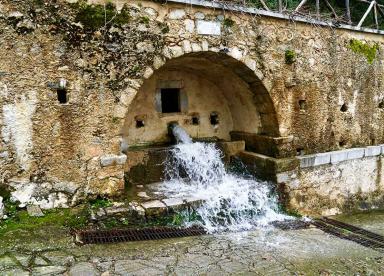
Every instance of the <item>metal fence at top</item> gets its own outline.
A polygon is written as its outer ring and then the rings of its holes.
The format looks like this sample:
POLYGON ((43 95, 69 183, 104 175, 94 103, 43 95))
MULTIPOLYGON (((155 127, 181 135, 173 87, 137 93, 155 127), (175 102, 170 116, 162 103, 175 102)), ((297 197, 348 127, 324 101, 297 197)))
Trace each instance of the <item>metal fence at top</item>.
POLYGON ((351 26, 354 29, 369 29, 384 30, 384 0, 168 0, 168 2, 183 2, 187 4, 198 4, 207 6, 228 8, 234 10, 248 11, 246 9, 259 12, 261 14, 271 13, 271 14, 288 16, 293 19, 300 17, 316 21, 331 22, 334 26, 343 25, 351 26))

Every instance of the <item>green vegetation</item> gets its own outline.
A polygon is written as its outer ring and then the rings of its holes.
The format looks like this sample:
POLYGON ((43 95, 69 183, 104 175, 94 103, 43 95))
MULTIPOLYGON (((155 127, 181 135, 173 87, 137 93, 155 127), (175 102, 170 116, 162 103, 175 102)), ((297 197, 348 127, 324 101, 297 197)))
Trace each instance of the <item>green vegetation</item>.
POLYGON ((223 22, 223 26, 229 28, 234 26, 235 22, 235 21, 230 18, 225 18, 223 22))
POLYGON ((106 25, 110 25, 121 26, 128 23, 130 19, 129 11, 126 6, 119 12, 117 10, 114 4, 110 3, 103 5, 89 5, 83 2, 81 2, 78 7, 79 10, 76 16, 76 21, 81 22, 86 30, 94 31, 100 29, 106 25))
POLYGON ((150 21, 149 17, 145 16, 141 17, 140 18, 140 23, 147 25, 148 25, 150 21))
POLYGON ((0 222, 0 236, 5 233, 11 231, 20 229, 21 230, 32 231, 41 227, 46 226, 56 226, 72 228, 81 228, 86 226, 88 222, 89 212, 87 206, 81 206, 71 209, 54 209, 46 211, 44 217, 32 217, 28 215, 27 211, 24 210, 16 212, 13 216, 7 219, 0 222))
POLYGON ((379 45, 377 44, 371 45, 373 46, 368 45, 368 44, 356 39, 351 39, 348 48, 349 48, 354 52, 362 55, 366 58, 368 63, 371 64, 372 64, 375 58, 376 58, 377 52, 379 49, 379 45))
POLYGON ((293 50, 287 49, 285 52, 285 63, 288 64, 293 64, 296 60, 296 52, 293 50))
POLYGON ((89 201, 89 202, 92 209, 95 209, 109 207, 113 205, 112 201, 108 199, 104 198, 98 198, 94 199, 89 201))

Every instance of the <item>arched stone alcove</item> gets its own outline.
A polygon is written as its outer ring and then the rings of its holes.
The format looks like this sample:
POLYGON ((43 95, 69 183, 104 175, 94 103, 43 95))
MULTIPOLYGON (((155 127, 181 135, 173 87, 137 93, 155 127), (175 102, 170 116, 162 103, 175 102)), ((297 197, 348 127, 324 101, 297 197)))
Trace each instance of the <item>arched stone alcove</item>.
POLYGON ((217 138, 225 140, 231 140, 230 133, 234 131, 266 135, 275 137, 279 135, 278 125, 273 104, 267 90, 253 71, 242 62, 224 53, 208 52, 196 52, 187 54, 168 60, 143 83, 128 108, 122 132, 123 139, 130 146, 144 145, 168 142, 167 125, 171 122, 176 122, 183 127, 194 138, 217 138))

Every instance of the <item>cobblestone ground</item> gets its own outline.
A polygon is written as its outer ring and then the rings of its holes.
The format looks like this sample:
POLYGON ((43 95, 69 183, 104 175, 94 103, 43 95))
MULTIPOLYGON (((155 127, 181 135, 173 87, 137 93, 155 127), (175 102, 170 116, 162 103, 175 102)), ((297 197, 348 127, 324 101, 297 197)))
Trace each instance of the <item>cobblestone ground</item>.
MULTIPOLYGON (((157 241, 138 242, 104 245, 88 245, 80 247, 73 244, 72 239, 65 229, 45 227, 33 232, 19 231, 9 232, 0 239, 0 275, 141 275, 275 275, 384 275, 384 254, 348 241, 329 236, 317 229, 283 231, 279 230, 261 230, 249 232, 205 236, 157 241)), ((353 221, 360 226, 369 225, 370 230, 384 234, 384 216, 377 216, 376 219, 358 219, 353 221)))

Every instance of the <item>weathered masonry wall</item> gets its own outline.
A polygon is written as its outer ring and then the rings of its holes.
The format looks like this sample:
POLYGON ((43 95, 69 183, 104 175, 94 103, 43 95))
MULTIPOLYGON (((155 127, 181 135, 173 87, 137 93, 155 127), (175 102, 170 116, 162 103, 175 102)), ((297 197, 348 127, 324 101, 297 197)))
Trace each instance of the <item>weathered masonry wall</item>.
POLYGON ((295 171, 278 174, 278 181, 285 183, 289 197, 289 205, 303 212, 311 214, 333 215, 347 211, 355 210, 359 211, 372 209, 383 208, 384 200, 383 196, 384 188, 384 180, 383 176, 384 170, 383 164, 384 146, 372 146, 364 148, 358 148, 313 155, 300 158, 300 167, 295 171))
POLYGON ((277 159, 256 153, 242 152, 238 154, 251 171, 262 178, 270 180, 278 184, 277 189, 286 207, 291 210, 310 215, 333 215, 345 212, 368 210, 382 208, 384 203, 384 188, 383 167, 384 145, 363 147, 290 158, 277 159))
MULTIPOLYGON (((222 101, 228 103, 228 110, 216 101, 199 111, 206 117, 215 105, 224 116, 218 130, 210 130, 202 126, 202 136, 215 135, 226 140, 231 137, 229 131, 239 131, 260 135, 255 141, 266 141, 284 149, 283 154, 276 154, 264 147, 251 147, 264 154, 276 157, 286 157, 384 143, 383 36, 314 26, 266 17, 259 17, 179 4, 161 4, 150 1, 114 1, 119 12, 118 19, 104 26, 105 21, 84 20, 84 8, 97 14, 100 10, 89 8, 84 1, 69 0, 47 1, 16 1, 5 0, 0 3, 0 183, 18 191, 17 197, 20 201, 39 204, 45 207, 67 206, 80 200, 86 195, 119 193, 124 187, 124 165, 127 159, 126 152, 143 135, 150 144, 160 132, 160 141, 164 138, 164 125, 154 126, 162 119, 156 118, 145 126, 153 130, 141 134, 132 129, 133 119, 142 114, 138 108, 143 92, 162 71, 183 71, 191 72, 223 93, 222 101), (376 48, 372 60, 366 57, 366 47, 351 47, 352 42, 376 48), (67 103, 61 103, 57 94, 66 91, 67 103)), ((192 116, 188 112, 177 116, 181 123, 192 116)), ((87 1, 88 4, 100 4, 104 1, 87 1)), ((152 110, 143 114, 158 116, 152 110)), ((196 109, 202 106, 196 99, 196 109)), ((341 178, 339 185, 347 185, 341 178)), ((112 9, 108 11, 115 15, 116 10, 112 9)))

